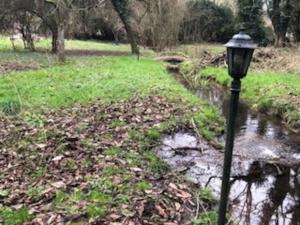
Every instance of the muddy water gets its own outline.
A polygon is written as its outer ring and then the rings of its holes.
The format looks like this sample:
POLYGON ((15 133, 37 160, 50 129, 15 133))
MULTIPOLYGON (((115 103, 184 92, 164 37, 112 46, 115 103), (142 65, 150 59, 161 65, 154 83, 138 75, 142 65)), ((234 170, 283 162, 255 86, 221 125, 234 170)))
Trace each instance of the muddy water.
MULTIPOLYGON (((243 102, 240 106, 239 117, 236 126, 236 134, 232 172, 230 199, 230 209, 234 220, 236 224, 245 225, 300 225, 300 134, 296 134, 288 130, 281 124, 279 119, 255 113, 250 110, 243 102)), ((221 182, 223 155, 223 151, 213 150, 205 141, 199 142, 192 134, 184 133, 178 133, 174 135, 163 138, 163 145, 155 149, 159 156, 177 170, 185 173, 189 179, 203 187, 209 186, 217 198, 219 197, 221 182)), ((218 106, 226 117, 228 113, 228 94, 222 89, 216 88, 197 90, 195 93, 200 99, 205 99, 210 103, 218 106)))

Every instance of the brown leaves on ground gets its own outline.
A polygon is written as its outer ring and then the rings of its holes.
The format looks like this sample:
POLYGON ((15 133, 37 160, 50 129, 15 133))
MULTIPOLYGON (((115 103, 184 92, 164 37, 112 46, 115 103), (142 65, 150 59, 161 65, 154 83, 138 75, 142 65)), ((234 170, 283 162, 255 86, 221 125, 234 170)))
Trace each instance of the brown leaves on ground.
POLYGON ((0 192, 9 194, 0 196, 0 207, 7 207, 11 209, 26 207, 33 216, 30 224, 67 224, 71 222, 77 222, 81 224, 126 224, 130 225, 145 224, 182 224, 193 216, 194 200, 186 183, 170 172, 158 174, 151 171, 151 162, 153 168, 160 167, 160 162, 144 148, 150 148, 152 143, 148 142, 146 131, 154 129, 171 118, 189 113, 188 109, 178 108, 182 103, 178 101, 171 102, 161 97, 147 97, 143 99, 132 99, 128 101, 115 102, 109 105, 97 104, 92 104, 85 106, 78 105, 70 109, 52 111, 38 115, 29 113, 24 115, 24 119, 12 120, 6 117, 0 118, 0 126, 1 130, 0 139, 0 192))
POLYGON ((66 54, 69 56, 128 56, 132 55, 131 52, 123 51, 112 51, 94 50, 78 50, 72 49, 74 50, 66 50, 66 54))
MULTIPOLYGON (((251 68, 260 71, 280 71, 293 73, 298 74, 300 73, 300 68, 299 64, 300 56, 299 52, 293 49, 287 49, 289 48, 284 49, 268 48, 259 48, 255 50, 253 58, 251 65, 251 68)), ((218 53, 212 53, 207 51, 203 51, 199 57, 199 66, 216 66, 221 67, 226 66, 226 52, 218 53)))
POLYGON ((39 66, 34 64, 30 64, 26 63, 27 64, 16 62, 11 62, 9 63, 1 63, 0 66, 0 74, 3 73, 5 73, 13 71, 23 71, 27 70, 38 69, 39 67, 39 66))

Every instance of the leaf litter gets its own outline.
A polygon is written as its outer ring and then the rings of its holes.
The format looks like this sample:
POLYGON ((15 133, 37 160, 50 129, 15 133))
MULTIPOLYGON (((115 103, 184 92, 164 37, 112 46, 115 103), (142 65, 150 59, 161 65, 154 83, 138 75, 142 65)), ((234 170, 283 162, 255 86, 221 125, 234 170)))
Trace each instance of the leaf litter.
MULTIPOLYGON (((95 103, 84 106, 77 105, 69 109, 52 110, 45 112, 38 116, 29 113, 23 118, 0 117, 0 126, 1 130, 0 139, 0 194, 0 208, 7 208, 15 210, 26 207, 31 215, 26 224, 69 224, 75 222, 81 224, 126 224, 130 225, 145 224, 184 224, 191 220, 196 213, 195 208, 196 200, 193 195, 191 186, 182 178, 168 170, 149 150, 155 141, 148 137, 146 131, 155 129, 172 118, 181 116, 190 113, 190 109, 179 108, 183 100, 170 101, 162 97, 155 97, 135 98, 125 101, 113 102, 109 105, 95 103)), ((0 224, 5 222, 0 213, 0 224)))

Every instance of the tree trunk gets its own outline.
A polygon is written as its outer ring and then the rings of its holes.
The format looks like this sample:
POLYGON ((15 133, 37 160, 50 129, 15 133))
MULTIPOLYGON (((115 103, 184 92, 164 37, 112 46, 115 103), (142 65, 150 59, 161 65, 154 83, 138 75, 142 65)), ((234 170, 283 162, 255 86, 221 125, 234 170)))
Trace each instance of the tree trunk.
POLYGON ((57 46, 58 40, 57 42, 58 38, 58 29, 56 28, 57 29, 53 29, 52 32, 52 47, 51 52, 55 54, 58 52, 58 44, 57 46))
POLYGON ((282 33, 279 32, 275 33, 275 47, 286 47, 287 44, 286 41, 285 33, 282 33))
POLYGON ((112 4, 114 8, 115 9, 124 25, 125 29, 127 33, 128 39, 131 45, 131 48, 132 54, 136 54, 139 55, 138 38, 138 32, 135 31, 132 24, 130 20, 130 10, 128 4, 128 0, 111 0, 112 4))
POLYGON ((27 24, 25 28, 25 32, 27 44, 29 50, 34 51, 35 51, 35 47, 34 42, 32 35, 31 28, 30 29, 30 24, 27 24))
POLYGON ((64 24, 62 23, 61 22, 58 26, 58 31, 57 46, 57 50, 58 58, 60 62, 65 62, 65 35, 64 24))
POLYGON ((11 35, 10 40, 14 51, 16 51, 15 40, 16 39, 12 36, 11 35))
POLYGON ((139 50, 137 38, 138 34, 132 30, 130 23, 126 22, 124 22, 126 31, 127 33, 128 39, 131 45, 131 48, 132 54, 138 54, 140 53, 139 50))
POLYGON ((271 8, 268 12, 271 19, 274 30, 275 36, 275 47, 283 47, 287 46, 287 41, 286 37, 287 31, 290 21, 290 16, 289 11, 290 13, 291 7, 290 0, 283 0, 285 1, 279 0, 273 0, 273 3, 271 8))

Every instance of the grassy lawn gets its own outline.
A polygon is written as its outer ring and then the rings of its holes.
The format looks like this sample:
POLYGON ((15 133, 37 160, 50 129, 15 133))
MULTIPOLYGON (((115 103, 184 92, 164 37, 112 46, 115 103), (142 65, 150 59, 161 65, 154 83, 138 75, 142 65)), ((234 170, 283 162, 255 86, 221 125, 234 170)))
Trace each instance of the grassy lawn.
MULTIPOLYGON (((25 50, 23 44, 21 40, 16 40, 15 45, 17 49, 16 51, 12 51, 12 46, 10 40, 6 37, 0 36, 0 52, 1 50, 0 59, 0 65, 3 63, 15 63, 29 65, 33 65, 36 67, 42 67, 40 68, 51 67, 57 65, 56 56, 50 53, 51 45, 51 39, 44 39, 34 42, 37 50, 36 52, 29 52, 25 50)), ((102 51, 105 56, 105 52, 127 53, 130 54, 131 50, 130 46, 126 44, 122 44, 116 45, 113 43, 106 43, 95 41, 68 40, 67 40, 66 39, 65 46, 67 52, 78 51, 87 51, 87 57, 88 55, 88 51, 99 52, 100 56, 102 51)), ((141 54, 150 56, 155 54, 150 50, 141 48, 141 54)), ((77 59, 71 56, 68 60, 77 59)))
MULTIPOLYGON (((203 195, 198 190, 192 187, 179 174, 174 174, 166 164, 158 159, 150 150, 158 144, 163 133, 182 127, 195 129, 191 122, 195 122, 199 132, 214 144, 214 135, 222 132, 224 123, 217 110, 201 101, 190 93, 172 77, 167 73, 163 65, 147 57, 142 57, 140 61, 130 56, 106 57, 69 57, 67 63, 62 65, 56 63, 56 59, 50 54, 51 64, 44 63, 46 53, 32 53, 24 51, 12 52, 6 46, 10 43, 1 40, 0 62, 18 60, 36 63, 43 66, 25 71, 3 72, 0 77, 0 127, 2 131, 0 135, 0 224, 22 224, 27 221, 48 223, 81 224, 85 223, 98 224, 136 224, 147 223, 160 224, 169 223, 186 224, 191 222, 196 214, 195 209, 196 201, 203 195)), ((92 42, 67 41, 68 48, 91 48, 94 44, 101 50, 116 50, 109 44, 100 44, 92 42)), ((212 205, 212 198, 202 203, 209 210, 212 205)), ((205 214, 201 214, 197 224, 207 220, 205 214)))
MULTIPOLYGON (((300 129, 300 79, 299 75, 279 72, 259 72, 251 71, 243 81, 242 98, 250 102, 253 107, 261 111, 281 116, 290 128, 296 129, 300 129)), ((218 83, 229 87, 231 82, 231 81, 226 68, 207 68, 200 71, 200 76, 215 78, 218 83)))
POLYGON ((79 60, 71 59, 68 65, 58 66, 40 70, 36 70, 18 73, 11 73, 1 78, 0 95, 0 102, 5 105, 6 101, 16 101, 19 99, 23 107, 27 108, 34 108, 43 106, 48 107, 52 107, 69 106, 75 102, 86 103, 93 99, 98 98, 105 102, 114 100, 127 99, 135 95, 139 95, 144 96, 156 91, 163 95, 169 95, 173 97, 182 97, 187 95, 179 85, 164 71, 163 66, 147 58, 143 58, 139 61, 134 57, 94 57, 92 58, 84 58, 79 60))
MULTIPOLYGON (((67 50, 99 50, 103 51, 107 50, 112 51, 126 51, 130 52, 131 51, 130 46, 126 44, 121 44, 117 45, 108 42, 106 43, 94 41, 69 40, 67 40, 65 46, 67 50)), ((35 45, 38 50, 42 50, 51 49, 51 39, 42 39, 40 40, 35 42, 35 45)), ((10 51, 12 49, 12 45, 10 39, 6 37, 0 36, 0 48, 3 52, 3 50, 8 50, 10 51)), ((23 44, 21 40, 15 40, 15 45, 18 50, 22 50, 23 48, 23 44)))

